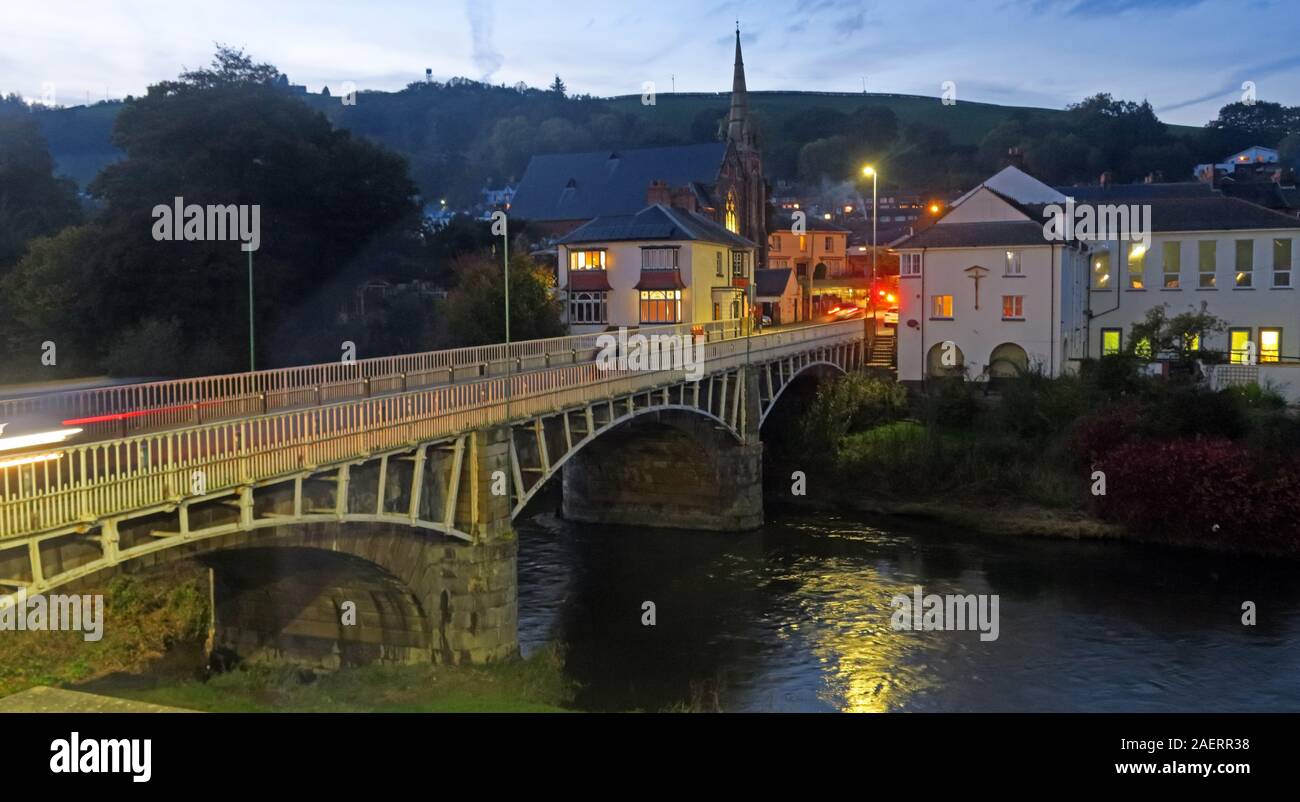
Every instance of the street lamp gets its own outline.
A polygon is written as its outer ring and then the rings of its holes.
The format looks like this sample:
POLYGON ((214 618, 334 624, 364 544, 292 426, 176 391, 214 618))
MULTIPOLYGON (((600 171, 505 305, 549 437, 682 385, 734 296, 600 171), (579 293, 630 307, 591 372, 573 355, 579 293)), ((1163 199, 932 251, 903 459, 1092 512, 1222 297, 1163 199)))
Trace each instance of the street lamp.
MULTIPOLYGON (((872 262, 871 285, 874 289, 877 273, 877 191, 877 183, 878 173, 872 165, 863 166, 863 175, 871 177, 873 185, 872 201, 872 262)), ((874 297, 872 303, 874 304, 874 297)))

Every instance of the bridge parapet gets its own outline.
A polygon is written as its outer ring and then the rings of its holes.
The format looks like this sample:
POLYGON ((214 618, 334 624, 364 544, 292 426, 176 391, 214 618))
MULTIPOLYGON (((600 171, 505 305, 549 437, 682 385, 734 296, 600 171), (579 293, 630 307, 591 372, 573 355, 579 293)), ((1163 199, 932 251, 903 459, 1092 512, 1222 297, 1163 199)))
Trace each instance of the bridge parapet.
POLYGON ((566 460, 597 436, 645 412, 678 409, 711 417, 743 444, 756 448, 758 425, 794 374, 821 362, 847 370, 862 364, 861 321, 849 321, 705 343, 703 377, 692 381, 682 370, 608 371, 590 362, 477 381, 133 436, 61 449, 42 461, 0 469, 0 588, 45 589, 127 560, 211 537, 291 523, 351 521, 409 525, 477 543, 490 541, 510 528, 510 518, 566 460), (495 472, 512 466, 515 506, 489 491, 495 472), (229 510, 229 515, 213 515, 213 507, 229 510))

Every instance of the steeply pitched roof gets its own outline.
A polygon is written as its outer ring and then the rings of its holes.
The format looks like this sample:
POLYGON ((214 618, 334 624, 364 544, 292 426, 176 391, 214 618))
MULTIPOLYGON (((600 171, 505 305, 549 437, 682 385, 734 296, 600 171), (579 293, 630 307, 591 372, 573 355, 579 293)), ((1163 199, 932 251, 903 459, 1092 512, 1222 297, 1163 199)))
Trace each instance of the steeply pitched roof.
POLYGON ((735 248, 755 248, 754 243, 729 231, 724 227, 699 214, 655 204, 643 208, 635 214, 600 216, 587 222, 559 240, 562 245, 625 241, 700 241, 720 244, 735 248))
POLYGON ((671 186, 702 185, 707 188, 716 182, 728 145, 724 142, 630 150, 541 155, 532 158, 518 186, 511 207, 511 216, 534 221, 547 221, 589 219, 602 215, 631 215, 645 207, 647 191, 653 181, 661 181, 671 186))
POLYGON ((783 294, 790 278, 791 268, 774 268, 772 269, 760 269, 755 271, 755 292, 757 297, 778 297, 783 294))

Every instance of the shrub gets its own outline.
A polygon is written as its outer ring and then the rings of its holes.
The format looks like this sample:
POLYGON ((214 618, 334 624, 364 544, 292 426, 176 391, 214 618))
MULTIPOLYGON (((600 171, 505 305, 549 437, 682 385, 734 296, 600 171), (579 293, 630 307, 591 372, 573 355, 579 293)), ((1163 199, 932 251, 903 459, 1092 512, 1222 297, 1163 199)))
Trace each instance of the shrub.
POLYGON ((1081 385, 1077 378, 1069 376, 1050 378, 1038 371, 1031 371, 1004 383, 1001 392, 1000 423, 1004 429, 1015 432, 1024 438, 1042 438, 1068 429, 1084 409, 1081 385))
POLYGON ((1300 465, 1294 459, 1266 466, 1248 448, 1221 438, 1160 443, 1134 442, 1121 446, 1101 460, 1099 467, 1106 477, 1106 495, 1092 498, 1098 515, 1125 524, 1137 533, 1179 541, 1217 540, 1248 547, 1266 545, 1300 548, 1300 465))
POLYGON ((1142 421, 1142 408, 1138 403, 1131 401, 1126 403, 1105 406, 1075 422, 1067 438, 1067 450, 1076 457, 1080 464, 1089 465, 1120 447, 1144 436, 1142 421))
POLYGON ((854 374, 839 378, 821 387, 803 423, 804 439, 814 448, 833 451, 845 435, 902 417, 907 409, 907 393, 903 386, 893 381, 860 374, 854 374))
POLYGON ((973 384, 960 377, 934 378, 927 381, 925 394, 920 405, 920 415, 928 424, 951 428, 970 428, 978 415, 979 403, 976 398, 976 389, 973 384))
POLYGON ((1139 394, 1144 388, 1144 378, 1138 373, 1139 361, 1130 355, 1116 354, 1082 362, 1080 368, 1080 378, 1089 394, 1097 401, 1111 401, 1139 394))

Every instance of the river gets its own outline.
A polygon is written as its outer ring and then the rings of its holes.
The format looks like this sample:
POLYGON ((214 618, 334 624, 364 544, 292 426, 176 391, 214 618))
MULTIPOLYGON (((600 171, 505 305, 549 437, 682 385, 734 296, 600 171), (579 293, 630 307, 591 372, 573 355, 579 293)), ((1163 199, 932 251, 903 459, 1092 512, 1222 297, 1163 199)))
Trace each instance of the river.
POLYGON ((1112 542, 1087 542, 987 536, 891 521, 886 524, 803 514, 773 519, 758 532, 734 534, 577 525, 543 514, 520 525, 519 575, 520 641, 525 655, 551 640, 564 644, 567 673, 581 686, 576 707, 600 710, 718 709, 736 711, 1300 711, 1300 563, 1112 542), (926 594, 998 594, 999 637, 983 642, 976 631, 894 631, 891 600, 919 585, 926 594), (1259 623, 1244 626, 1242 604, 1255 603, 1259 623), (643 602, 654 602, 655 624, 643 625, 643 602))

